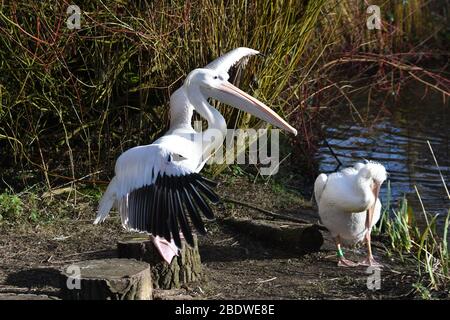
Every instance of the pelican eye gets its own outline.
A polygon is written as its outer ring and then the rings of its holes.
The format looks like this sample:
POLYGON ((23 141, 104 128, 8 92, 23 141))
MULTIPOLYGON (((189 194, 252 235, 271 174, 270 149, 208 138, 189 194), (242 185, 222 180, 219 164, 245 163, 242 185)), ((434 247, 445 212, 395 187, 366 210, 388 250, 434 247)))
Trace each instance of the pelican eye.
POLYGON ((219 77, 218 76, 214 76, 213 79, 218 79, 219 77))

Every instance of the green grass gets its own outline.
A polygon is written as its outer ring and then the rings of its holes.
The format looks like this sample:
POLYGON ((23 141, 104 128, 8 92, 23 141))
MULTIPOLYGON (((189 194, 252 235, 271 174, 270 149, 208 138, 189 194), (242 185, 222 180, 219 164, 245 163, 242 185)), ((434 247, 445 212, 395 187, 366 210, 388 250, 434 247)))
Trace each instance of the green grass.
MULTIPOLYGON (((437 223, 438 215, 431 216, 422 205, 422 212, 414 212, 412 207, 408 205, 406 197, 401 199, 397 208, 393 207, 389 196, 378 227, 374 231, 379 234, 386 236, 388 245, 387 250, 387 254, 399 256, 402 260, 412 262, 417 266, 418 278, 415 288, 420 295, 424 298, 430 298, 430 290, 444 290, 450 283, 450 272, 449 274, 450 263, 448 247, 448 232, 450 217, 450 208, 448 209, 442 230, 438 230, 437 223), (418 213, 424 216, 424 223, 420 224, 417 220, 418 213)), ((421 197, 416 187, 417 196, 422 204, 421 197)), ((390 194, 390 185, 388 182, 388 194, 390 194)))
MULTIPOLYGON (((33 3, 18 0, 17 5, 3 4, 0 13, 0 62, 0 142, 2 150, 9 150, 3 155, 14 162, 27 165, 42 171, 49 188, 56 178, 75 179, 104 170, 106 163, 109 173, 113 167, 111 163, 123 149, 151 141, 167 127, 167 104, 170 93, 176 89, 190 70, 203 66, 222 53, 239 46, 253 47, 266 54, 265 58, 254 58, 248 66, 248 71, 235 79, 241 87, 250 91, 286 117, 289 111, 287 102, 294 94, 291 83, 294 77, 298 77, 298 67, 311 65, 315 57, 306 46, 313 35, 320 13, 326 2, 322 0, 303 5, 294 1, 277 1, 269 3, 254 3, 202 0, 192 2, 178 1, 156 1, 120 2, 107 0, 103 1, 82 1, 78 3, 83 12, 81 30, 68 30, 65 25, 67 3, 48 1, 33 3), (59 173, 57 167, 61 164, 67 169, 59 173)), ((221 107, 221 111, 229 121, 231 127, 262 126, 266 125, 235 110, 221 107)))
POLYGON ((385 229, 386 233, 389 237, 391 249, 400 253, 405 251, 409 253, 413 247, 412 242, 412 238, 417 238, 419 234, 415 222, 414 216, 412 213, 412 208, 408 206, 408 202, 406 198, 402 198, 399 209, 393 210, 390 218, 386 219, 385 224, 385 229))
MULTIPOLYGON (((388 197, 383 209, 382 215, 379 223, 374 230, 374 234, 384 235, 387 239, 387 246, 386 250, 388 255, 400 257, 404 261, 417 265, 418 280, 414 287, 419 295, 425 299, 431 299, 433 290, 445 290, 450 284, 450 263, 448 245, 448 232, 450 221, 450 207, 448 210, 442 228, 438 229, 437 224, 438 215, 433 216, 429 214, 423 204, 422 199, 417 187, 415 185, 416 195, 421 205, 421 211, 415 213, 404 195, 397 206, 393 205, 391 197, 391 188, 389 180, 387 183, 388 197), (423 222, 419 223, 417 219, 419 215, 423 215, 423 222)), ((440 173, 442 183, 447 196, 450 201, 450 195, 446 186, 445 180, 439 168, 439 165, 431 146, 428 142, 430 152, 433 156, 434 162, 440 173)))
POLYGON ((404 197, 401 201, 398 208, 393 208, 389 211, 385 211, 384 215, 381 221, 383 224, 383 229, 376 232, 382 235, 385 235, 387 239, 387 245, 386 250, 388 255, 400 257, 405 263, 412 263, 417 266, 418 280, 415 287, 418 292, 423 296, 427 296, 430 290, 441 290, 446 288, 450 283, 450 275, 449 270, 450 264, 447 240, 450 215, 450 208, 448 211, 443 227, 443 231, 439 232, 436 222, 439 215, 431 216, 425 211, 422 213, 427 216, 424 225, 418 223, 414 217, 416 213, 415 214, 404 197))
POLYGON ((10 221, 14 221, 20 217, 23 211, 23 203, 19 196, 14 194, 10 194, 9 192, 5 192, 0 195, 0 224, 4 220, 10 221))
POLYGON ((77 188, 67 187, 68 188, 53 189, 52 192, 47 192, 44 184, 41 183, 18 193, 14 193, 9 190, 0 194, 0 226, 14 227, 21 226, 34 226, 50 224, 57 220, 86 218, 92 220, 94 216, 93 209, 97 206, 103 192, 100 188, 82 185, 77 188))

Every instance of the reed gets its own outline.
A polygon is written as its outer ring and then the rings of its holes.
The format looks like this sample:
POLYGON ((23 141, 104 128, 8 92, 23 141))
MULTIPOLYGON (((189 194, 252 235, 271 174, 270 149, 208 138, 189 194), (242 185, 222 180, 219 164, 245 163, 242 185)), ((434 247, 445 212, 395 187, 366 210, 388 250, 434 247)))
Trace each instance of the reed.
MULTIPOLYGON (((114 161, 123 150, 138 144, 150 143, 168 127, 168 98, 191 69, 202 66, 222 53, 239 46, 258 48, 266 57, 252 59, 245 73, 235 69, 233 80, 292 122, 300 133, 289 141, 293 151, 291 158, 314 177, 314 156, 321 133, 321 122, 334 105, 349 98, 345 86, 351 84, 350 75, 342 82, 342 71, 355 74, 376 66, 382 71, 376 74, 378 87, 384 86, 401 72, 426 83, 447 95, 450 84, 445 78, 406 61, 404 57, 380 52, 393 53, 398 46, 388 44, 399 31, 387 29, 379 33, 369 33, 365 27, 365 5, 353 6, 353 1, 305 1, 279 0, 264 2, 195 0, 187 1, 142 0, 138 1, 88 0, 76 1, 82 11, 81 30, 71 30, 66 27, 66 9, 72 3, 66 0, 33 2, 17 0, 0 3, 0 167, 18 170, 32 170, 51 188, 71 181, 73 185, 80 180, 100 183, 111 175, 114 161), (375 37, 371 45, 365 45, 371 38, 375 37)), ((265 123, 230 108, 219 107, 231 127, 266 127, 265 123)), ((418 24, 417 10, 426 6, 425 1, 408 1, 408 12, 414 12, 414 19, 404 14, 402 26, 418 24)), ((401 33, 418 33, 415 27, 402 27, 401 33)), ((381 11, 386 15, 384 8, 397 2, 384 0, 381 11)), ((22 187, 32 182, 27 177, 17 181, 22 187)), ((213 167, 215 175, 226 166, 213 167)), ((422 21, 427 11, 422 10, 422 21)), ((413 51, 406 58, 414 57, 413 51)))
MULTIPOLYGON (((80 30, 70 30, 65 27, 67 1, 31 3, 24 1, 14 1, 2 4, 0 28, 1 89, 0 138, 4 166, 20 165, 33 168, 42 173, 49 187, 57 180, 66 179, 75 180, 82 176, 108 168, 106 174, 113 168, 112 162, 122 150, 140 143, 148 143, 167 128, 167 103, 170 93, 180 85, 187 72, 206 63, 215 57, 238 45, 257 48, 267 54, 265 59, 251 62, 248 74, 255 74, 253 79, 238 76, 236 80, 245 88, 252 87, 255 94, 282 113, 284 105, 283 94, 299 64, 325 1, 318 1, 303 5, 293 1, 276 1, 272 3, 250 3, 235 1, 198 0, 194 1, 141 1, 128 3, 112 1, 83 1, 77 2, 83 12, 80 30)), ((232 126, 255 125, 255 119, 223 107, 222 111, 232 126)))
MULTIPOLYGON (((389 203, 383 215, 381 222, 383 226, 383 234, 387 235, 389 246, 388 251, 396 252, 403 259, 413 260, 417 267, 419 279, 415 286, 419 291, 428 290, 439 290, 447 287, 450 282, 450 275, 449 271, 450 263, 448 247, 448 231, 450 219, 450 207, 447 211, 447 214, 444 222, 440 229, 437 225, 438 214, 431 216, 423 205, 422 199, 419 190, 415 187, 417 197, 422 207, 423 223, 418 223, 415 218, 416 216, 405 198, 401 199, 400 206, 396 209, 392 208, 389 203)), ((444 188, 447 191, 445 179, 442 177, 444 188)), ((433 157, 438 169, 439 167, 436 158, 433 157)), ((434 154, 432 147, 429 145, 431 153, 434 154)))

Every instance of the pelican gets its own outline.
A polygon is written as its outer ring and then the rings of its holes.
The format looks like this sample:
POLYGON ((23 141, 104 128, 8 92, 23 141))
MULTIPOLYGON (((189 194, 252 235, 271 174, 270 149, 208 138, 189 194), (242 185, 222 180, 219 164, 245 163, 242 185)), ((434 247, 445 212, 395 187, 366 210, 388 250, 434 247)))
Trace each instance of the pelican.
POLYGON ((382 183, 386 180, 387 174, 384 166, 375 162, 369 161, 365 163, 357 163, 352 167, 343 169, 339 172, 333 173, 328 176, 322 173, 317 178, 314 185, 314 191, 319 210, 319 215, 323 224, 327 227, 334 239, 337 247, 338 266, 352 266, 363 265, 368 266, 381 267, 382 265, 376 262, 372 254, 371 245, 371 233, 372 227, 376 224, 380 217, 381 213, 381 203, 379 199, 379 193, 382 183), (341 248, 341 244, 347 244, 351 245, 364 240, 366 241, 367 249, 367 256, 361 263, 356 263, 345 258, 341 248))
POLYGON ((199 174, 212 152, 223 143, 227 128, 225 118, 208 102, 208 98, 212 98, 251 114, 273 125, 296 135, 297 131, 266 105, 230 83, 228 72, 231 67, 239 62, 259 53, 253 49, 241 47, 227 53, 202 68, 195 69, 188 74, 182 86, 170 96, 170 128, 166 134, 149 145, 133 147, 120 155, 115 164, 115 175, 109 184, 98 206, 98 212, 94 224, 104 221, 113 207, 118 209, 124 229, 147 233, 164 260, 170 263, 181 247, 181 239, 184 238, 191 247, 194 242, 189 219, 198 233, 204 235, 206 231, 201 214, 210 220, 215 217, 207 201, 216 203, 220 200, 214 190, 215 184, 199 174), (203 132, 198 132, 193 129, 191 122, 194 109, 208 122, 208 128, 203 132))

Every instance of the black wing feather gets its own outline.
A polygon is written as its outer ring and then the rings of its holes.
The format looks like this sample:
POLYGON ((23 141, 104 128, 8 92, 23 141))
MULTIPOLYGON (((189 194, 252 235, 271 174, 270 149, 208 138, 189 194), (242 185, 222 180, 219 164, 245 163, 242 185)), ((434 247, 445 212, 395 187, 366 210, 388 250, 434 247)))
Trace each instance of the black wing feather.
POLYGON ((196 180, 200 180, 204 182, 210 186, 212 188, 216 188, 218 184, 218 183, 214 181, 204 177, 197 173, 194 174, 194 176, 198 179, 196 180))
MULTIPOLYGON (((180 230, 178 224, 177 219, 174 208, 171 213, 169 221, 171 233, 173 239, 175 243, 178 248, 181 248, 182 244, 181 245, 180 230)), ((173 208, 173 204, 172 202, 172 206, 173 208)))
POLYGON ((214 219, 214 215, 211 209, 204 199, 201 196, 193 184, 194 183, 188 183, 188 190, 197 205, 202 212, 205 216, 207 218, 211 220, 214 219))
MULTIPOLYGON (((154 184, 142 187, 131 192, 128 198, 128 227, 140 231, 144 231, 154 235, 163 237, 169 241, 173 239, 176 245, 181 248, 180 230, 187 242, 191 247, 194 243, 190 221, 200 234, 207 234, 202 217, 202 213, 208 219, 214 219, 214 214, 208 202, 217 203, 221 200, 213 189, 218 184, 196 173, 180 176, 169 176, 164 173, 157 176, 154 184)), ((156 173, 152 172, 152 176, 156 173)))
POLYGON ((187 243, 191 246, 193 246, 194 242, 192 232, 190 227, 182 205, 178 190, 175 190, 175 206, 176 210, 175 210, 181 230, 185 238, 187 243))
POLYGON ((195 184, 202 193, 207 196, 208 199, 214 204, 216 204, 220 202, 220 198, 219 197, 210 187, 203 183, 199 180, 195 180, 195 184))
POLYGON ((150 224, 149 228, 144 231, 150 231, 151 234, 156 234, 156 223, 158 209, 159 190, 160 189, 158 185, 154 184, 155 185, 151 185, 154 187, 154 191, 152 199, 151 210, 149 214, 150 216, 150 224))
POLYGON ((161 211, 157 213, 159 216, 159 222, 157 227, 158 235, 162 237, 164 237, 166 226, 167 228, 168 216, 168 207, 169 201, 171 194, 170 189, 168 185, 168 180, 166 175, 164 175, 163 178, 163 187, 162 198, 161 202, 162 206, 161 211))
POLYGON ((191 218, 191 220, 194 225, 196 229, 201 235, 205 235, 206 234, 206 230, 199 211, 198 210, 196 206, 195 206, 191 197, 187 191, 184 187, 181 193, 182 197, 182 200, 186 207, 188 211, 191 218))
POLYGON ((165 238, 167 241, 171 241, 170 230, 170 217, 172 213, 173 209, 172 200, 173 196, 172 195, 172 191, 169 189, 167 190, 165 208, 164 213, 165 213, 162 220, 162 225, 161 236, 165 238))

